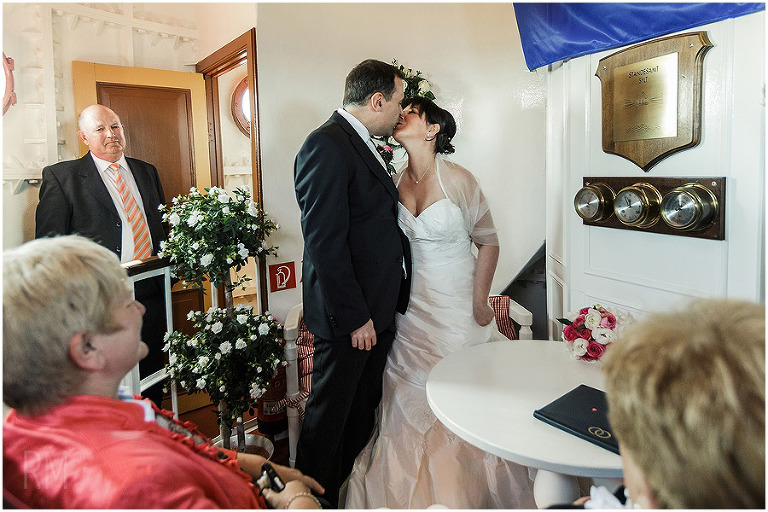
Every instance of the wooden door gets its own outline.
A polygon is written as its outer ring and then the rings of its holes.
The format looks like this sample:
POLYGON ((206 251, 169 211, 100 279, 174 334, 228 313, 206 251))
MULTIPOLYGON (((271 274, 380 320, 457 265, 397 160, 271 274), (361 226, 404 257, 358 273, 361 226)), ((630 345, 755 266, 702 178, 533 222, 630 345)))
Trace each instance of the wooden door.
POLYGON ((183 89, 97 82, 98 103, 109 107, 119 115, 125 130, 127 155, 153 164, 158 170, 167 202, 177 195, 187 194, 192 186, 196 186, 193 149, 194 139, 192 131, 193 119, 191 108, 191 95, 189 89, 183 89))

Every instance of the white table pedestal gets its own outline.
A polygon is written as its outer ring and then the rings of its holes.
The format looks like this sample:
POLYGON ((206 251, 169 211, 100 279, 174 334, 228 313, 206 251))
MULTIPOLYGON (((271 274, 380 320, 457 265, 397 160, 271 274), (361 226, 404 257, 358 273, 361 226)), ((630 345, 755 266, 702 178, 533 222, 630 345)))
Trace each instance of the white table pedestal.
POLYGON ((534 480, 534 497, 537 507, 541 509, 558 504, 569 504, 580 497, 580 491, 578 482, 576 477, 539 469, 534 480))

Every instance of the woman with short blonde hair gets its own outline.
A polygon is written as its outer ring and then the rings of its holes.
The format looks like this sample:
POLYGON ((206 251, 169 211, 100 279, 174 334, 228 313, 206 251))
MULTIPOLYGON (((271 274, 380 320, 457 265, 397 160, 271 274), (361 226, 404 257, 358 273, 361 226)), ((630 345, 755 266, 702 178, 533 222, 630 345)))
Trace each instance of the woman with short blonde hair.
POLYGON ((628 328, 606 353, 604 364, 610 423, 618 439, 624 464, 624 478, 630 500, 646 508, 765 508, 765 306, 741 301, 721 299, 697 301, 684 311, 656 314, 628 328))

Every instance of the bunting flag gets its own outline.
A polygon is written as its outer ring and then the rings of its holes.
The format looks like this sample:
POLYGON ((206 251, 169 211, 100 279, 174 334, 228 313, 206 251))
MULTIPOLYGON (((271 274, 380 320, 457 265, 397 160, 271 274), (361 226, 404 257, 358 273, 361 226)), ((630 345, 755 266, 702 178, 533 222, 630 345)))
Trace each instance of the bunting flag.
POLYGON ((765 3, 514 3, 515 14, 527 67, 532 70, 557 61, 631 44, 687 29, 764 10, 765 3))

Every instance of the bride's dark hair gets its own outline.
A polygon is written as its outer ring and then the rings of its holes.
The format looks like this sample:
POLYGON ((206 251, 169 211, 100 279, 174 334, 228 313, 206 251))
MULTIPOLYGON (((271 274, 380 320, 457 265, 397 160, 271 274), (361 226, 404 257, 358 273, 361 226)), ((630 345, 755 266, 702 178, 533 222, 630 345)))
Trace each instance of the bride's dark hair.
POLYGON ((430 99, 418 96, 404 99, 401 104, 404 108, 410 105, 418 109, 421 116, 425 116, 427 122, 431 124, 438 124, 440 128, 435 140, 435 152, 440 153, 449 154, 454 153, 455 149, 450 142, 456 133, 456 124, 452 115, 446 110, 438 106, 430 99))

